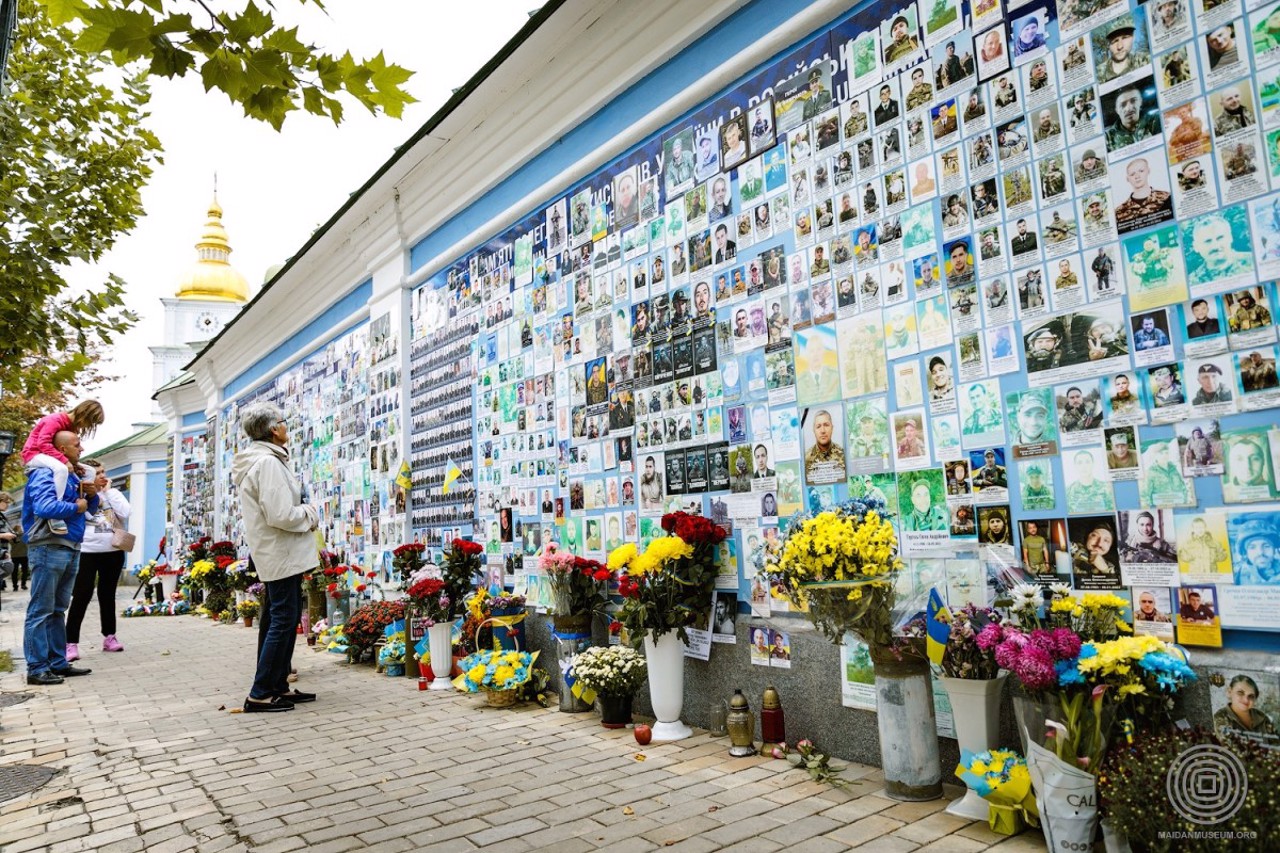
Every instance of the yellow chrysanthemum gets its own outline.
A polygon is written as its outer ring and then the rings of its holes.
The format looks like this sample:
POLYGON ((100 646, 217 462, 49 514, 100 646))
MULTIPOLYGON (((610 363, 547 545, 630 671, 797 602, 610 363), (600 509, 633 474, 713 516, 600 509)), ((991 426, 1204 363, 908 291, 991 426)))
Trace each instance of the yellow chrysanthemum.
POLYGON ((612 551, 608 556, 607 561, 608 568, 613 571, 617 571, 626 566, 637 556, 637 546, 633 543, 625 543, 612 551))

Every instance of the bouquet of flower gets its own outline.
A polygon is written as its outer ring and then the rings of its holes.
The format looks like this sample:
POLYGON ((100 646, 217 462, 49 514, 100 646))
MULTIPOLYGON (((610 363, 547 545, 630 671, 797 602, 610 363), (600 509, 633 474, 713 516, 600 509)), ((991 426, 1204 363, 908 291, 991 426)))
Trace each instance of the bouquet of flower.
POLYGON ((326 593, 331 598, 339 601, 347 598, 351 591, 349 580, 350 567, 341 564, 323 568, 323 575, 326 581, 326 593))
POLYGON ((482 691, 503 691, 517 689, 530 681, 534 663, 538 656, 538 652, 509 651, 493 651, 487 650, 468 655, 460 664, 463 673, 452 682, 458 690, 470 693, 482 691))
POLYGON ((187 551, 184 562, 188 570, 198 561, 208 560, 211 558, 210 547, 213 541, 211 536, 203 536, 187 546, 187 551))
POLYGON ((403 599, 398 601, 380 601, 371 603, 356 609, 344 625, 344 633, 348 646, 363 650, 371 648, 377 640, 383 636, 385 627, 395 621, 405 617, 405 608, 403 599))
POLYGON ((727 536, 725 529, 700 516, 678 512, 662 516, 661 526, 669 535, 653 540, 641 554, 633 543, 624 544, 609 554, 608 570, 619 572, 619 592, 624 598, 620 619, 633 643, 638 643, 648 634, 655 642, 664 634, 675 631, 680 639, 687 642, 687 628, 709 614, 717 571, 716 562, 718 546, 727 536))
POLYGON ((1029 695, 1043 700, 1058 692, 1058 665, 1073 661, 1080 653, 1081 643, 1079 636, 1068 628, 1040 629, 1026 630, 1003 624, 993 623, 985 627, 974 641, 982 651, 992 653, 999 667, 1011 672, 1029 695))
POLYGON ((874 649, 894 646, 894 579, 902 565, 897 555, 897 538, 888 520, 882 517, 883 505, 879 500, 852 500, 811 517, 798 517, 789 525, 778 568, 786 595, 799 606, 807 605, 810 619, 828 639, 839 644, 846 632, 853 632, 874 649))
POLYGON ((454 538, 450 551, 445 553, 445 563, 442 574, 449 597, 450 618, 456 618, 463 610, 466 596, 474 588, 476 576, 480 571, 483 548, 481 544, 458 538, 454 538))
POLYGON ((489 612, 519 608, 525 608, 527 601, 526 596, 504 592, 497 595, 491 595, 487 600, 486 604, 489 612))
POLYGON ((549 543, 539 560, 538 567, 548 578, 555 604, 555 614, 561 616, 592 614, 601 611, 607 602, 608 585, 613 576, 605 565, 597 561, 578 557, 567 551, 562 551, 556 543, 549 543))
POLYGON ((602 696, 619 697, 634 694, 647 678, 647 662, 643 655, 631 647, 620 646, 590 647, 574 657, 571 666, 572 677, 586 689, 602 696))
POLYGON ((828 783, 835 787, 845 787, 850 783, 839 775, 843 770, 830 767, 830 756, 818 750, 812 740, 806 738, 799 741, 793 751, 785 742, 772 747, 771 754, 774 759, 786 759, 793 767, 806 769, 812 781, 828 783))
POLYGON ((1000 614, 993 609, 970 604, 951 614, 948 638, 944 648, 941 666, 945 675, 950 677, 979 680, 997 678, 1000 668, 995 658, 993 638, 1002 637, 1000 614), (986 639, 983 643, 978 642, 985 633, 986 639))
POLYGON ((140 585, 146 586, 152 583, 156 576, 156 569, 157 565, 155 559, 135 569, 135 571, 140 585))
POLYGON ((385 643, 378 653, 378 663, 383 666, 399 664, 405 664, 405 631, 397 631, 387 636, 385 643))
MULTIPOLYGON (((240 592, 247 592, 250 587, 258 582, 258 576, 255 570, 251 569, 249 560, 230 562, 225 568, 231 589, 240 592)), ((223 557, 216 557, 215 563, 223 557)))
POLYGON ((238 615, 242 618, 252 618, 257 616, 260 611, 260 603, 253 599, 248 599, 238 604, 237 609, 238 615))
POLYGON ((425 544, 414 542, 403 544, 394 549, 392 562, 397 574, 401 587, 407 589, 410 578, 422 569, 424 562, 425 544))
POLYGON ((420 573, 415 574, 408 587, 407 594, 417 610, 425 616, 433 626, 437 622, 449 620, 450 602, 443 580, 437 577, 425 576, 419 577, 420 573))
POLYGON ((1072 630, 1084 640, 1109 640, 1132 632, 1131 626, 1120 618, 1120 614, 1129 604, 1126 600, 1109 593, 1085 593, 1077 598, 1067 584, 1059 583, 1049 584, 1047 600, 1042 586, 1032 583, 1020 583, 1012 586, 1007 595, 995 603, 1007 608, 1013 621, 1020 627, 1029 630, 1039 628, 1064 628, 1072 630))
POLYGON ((968 787, 991 804, 989 823, 991 829, 1000 834, 1013 835, 1021 831, 1023 818, 1029 818, 1031 823, 1036 823, 1037 809, 1026 760, 1015 751, 997 749, 977 754, 965 749, 955 773, 968 787))

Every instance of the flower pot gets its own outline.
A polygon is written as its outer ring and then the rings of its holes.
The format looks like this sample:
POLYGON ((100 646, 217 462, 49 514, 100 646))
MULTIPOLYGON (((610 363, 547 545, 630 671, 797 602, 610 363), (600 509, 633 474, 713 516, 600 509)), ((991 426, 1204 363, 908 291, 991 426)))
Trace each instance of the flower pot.
POLYGON ((485 701, 488 706, 493 707, 508 707, 512 706, 516 703, 517 695, 517 690, 513 689, 507 690, 484 690, 485 701))
POLYGON ((243 616, 243 622, 245 627, 250 628, 253 626, 254 618, 253 616, 243 616))
POLYGON ((573 693, 574 682, 569 678, 569 668, 574 656, 586 650, 591 644, 590 636, 562 636, 557 633, 553 636, 557 644, 557 657, 561 676, 559 692, 559 710, 568 713, 582 713, 591 710, 591 706, 573 693))
POLYGON ((886 795, 900 801, 925 801, 940 798, 942 794, 941 769, 929 667, 926 659, 911 657, 898 661, 886 652, 878 656, 889 658, 877 660, 873 650, 879 740, 886 795))
POLYGON ((652 728, 654 741, 673 741, 690 737, 693 731, 680 720, 683 698, 684 668, 684 647, 675 630, 662 635, 656 643, 647 633, 644 640, 648 671, 648 679, 651 702, 657 721, 652 728))
POLYGON ((178 581, 179 575, 175 574, 163 574, 158 577, 162 587, 164 600, 167 601, 171 600, 178 587, 178 581))
MULTIPOLYGON (((995 679, 970 679, 947 677, 941 678, 951 702, 959 746, 962 752, 982 753, 998 746, 1000 703, 1007 673, 1001 672, 995 679)), ((989 815, 989 803, 970 788, 964 796, 952 802, 946 809, 947 813, 968 819, 986 821, 989 815)))
POLYGON ((495 608, 490 611, 490 617, 498 621, 493 622, 491 628, 493 637, 503 651, 516 651, 528 648, 525 636, 524 618, 514 621, 518 617, 523 617, 526 609, 522 606, 511 607, 495 608), (502 624, 508 620, 512 620, 512 625, 502 624))
POLYGON ((617 729, 624 728, 632 722, 632 708, 633 694, 627 694, 618 696, 600 695, 596 698, 601 716, 602 726, 607 729, 617 729))
POLYGON ((427 630, 430 660, 434 677, 428 689, 435 690, 448 690, 452 688, 449 679, 449 669, 452 664, 452 624, 445 622, 433 624, 427 630))
POLYGON ((1043 746, 1046 739, 1046 719, 1062 720, 1061 707, 1056 697, 1045 700, 1041 700, 1016 690, 1012 700, 1016 724, 1023 754, 1027 756, 1030 742, 1043 746))

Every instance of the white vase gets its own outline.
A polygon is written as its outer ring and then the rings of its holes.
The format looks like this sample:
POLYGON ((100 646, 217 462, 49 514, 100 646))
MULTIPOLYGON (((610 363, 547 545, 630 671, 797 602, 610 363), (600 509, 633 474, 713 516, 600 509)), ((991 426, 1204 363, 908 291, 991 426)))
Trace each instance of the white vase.
MULTIPOLYGON (((940 679, 950 698, 958 744, 962 752, 982 753, 998 746, 1000 704, 1007 672, 1001 672, 995 679, 971 679, 944 677, 940 679)), ((946 809, 947 813, 972 820, 987 821, 989 813, 989 803, 970 788, 963 797, 953 801, 946 809)))
POLYGON ((648 672, 649 693, 656 720, 652 728, 652 740, 657 741, 673 741, 691 737, 692 729, 680 720, 683 698, 684 666, 684 647, 675 630, 662 635, 656 643, 647 633, 644 640, 648 672))
POLYGON ((162 574, 159 577, 161 583, 165 601, 170 601, 177 590, 179 576, 176 574, 162 574))
POLYGON ((429 686, 429 690, 452 690, 450 675, 452 668, 452 624, 447 622, 440 622, 433 625, 427 629, 430 659, 433 673, 435 677, 429 686))

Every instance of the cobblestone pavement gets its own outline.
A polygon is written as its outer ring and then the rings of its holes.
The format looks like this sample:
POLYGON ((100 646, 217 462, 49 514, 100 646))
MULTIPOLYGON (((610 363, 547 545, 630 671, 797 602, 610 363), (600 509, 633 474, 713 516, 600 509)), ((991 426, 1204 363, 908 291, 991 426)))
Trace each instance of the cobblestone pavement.
MULTIPOLYGON (((487 709, 477 697, 417 690, 415 683, 348 666, 336 656, 299 647, 300 688, 320 693, 320 701, 280 715, 236 715, 249 686, 256 631, 189 617, 121 620, 122 655, 99 652, 95 607, 84 624, 83 662, 94 674, 51 687, 26 687, 21 672, 0 675, 0 693, 34 692, 31 700, 0 711, 0 765, 47 764, 60 771, 45 787, 0 805, 0 851, 262 851, 463 851, 491 847, 506 851, 777 850, 941 851, 965 853, 996 845, 1005 853, 1044 850, 1038 832, 1009 839, 941 812, 945 801, 903 805, 881 796, 876 768, 854 765, 843 774, 856 781, 845 791, 813 782, 781 760, 727 757, 727 741, 700 732, 682 743, 638 748, 629 731, 603 730, 594 714, 571 715, 530 705, 509 709, 487 709)), ((21 670, 21 624, 26 595, 5 593, 0 649, 11 649, 21 670)))

